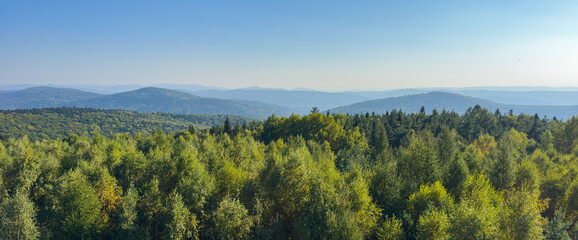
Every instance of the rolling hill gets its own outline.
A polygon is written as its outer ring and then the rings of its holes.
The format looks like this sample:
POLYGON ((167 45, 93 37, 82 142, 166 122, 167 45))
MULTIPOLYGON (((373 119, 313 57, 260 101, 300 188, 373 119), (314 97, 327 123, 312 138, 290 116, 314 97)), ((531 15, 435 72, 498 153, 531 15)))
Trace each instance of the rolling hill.
POLYGON ((537 113, 539 116, 556 117, 560 119, 565 119, 578 114, 578 105, 560 106, 542 105, 544 106, 532 105, 511 105, 498 103, 483 99, 464 96, 459 94, 442 92, 431 92, 427 93, 411 95, 373 100, 353 104, 327 110, 332 113, 343 113, 354 114, 370 112, 374 112, 380 114, 396 109, 406 112, 419 112, 422 106, 429 112, 436 108, 439 111, 445 110, 454 111, 461 114, 465 113, 468 108, 479 105, 492 111, 499 109, 504 113, 512 109, 516 114, 523 113, 532 115, 537 113))
POLYGON ((80 101, 92 99, 104 96, 100 94, 73 89, 65 88, 39 87, 32 87, 21 90, 13 91, 6 91, 0 92, 0 109, 27 109, 34 108, 55 107, 70 106, 69 103, 75 101, 80 101))
POLYGON ((305 114, 310 112, 313 107, 316 107, 320 109, 327 109, 354 103, 371 99, 363 96, 359 96, 348 93, 335 93, 316 91, 295 90, 273 89, 262 89, 251 88, 247 89, 225 90, 215 90, 191 92, 193 94, 204 97, 210 97, 233 100, 242 100, 263 102, 286 107, 299 114, 305 114))
POLYGON ((91 93, 73 89, 42 87, 36 87, 17 91, 13 91, 0 93, 0 108, 5 109, 24 109, 54 107, 83 107, 103 109, 116 109, 151 113, 152 112, 160 112, 190 114, 228 114, 262 118, 275 114, 282 115, 289 115, 291 112, 288 108, 264 103, 247 101, 236 101, 212 98, 205 98, 174 90, 152 87, 144 88, 110 95, 91 93))
POLYGON ((160 113, 143 113, 120 110, 109 110, 82 108, 45 108, 39 109, 0 110, 0 139, 11 137, 19 138, 25 136, 32 140, 53 139, 64 138, 71 134, 88 135, 97 132, 105 136, 110 136, 116 133, 150 133, 160 127, 167 132, 173 132, 185 130, 191 125, 198 129, 223 124, 227 117, 234 123, 238 121, 239 123, 256 121, 260 120, 236 115, 203 115, 160 113))

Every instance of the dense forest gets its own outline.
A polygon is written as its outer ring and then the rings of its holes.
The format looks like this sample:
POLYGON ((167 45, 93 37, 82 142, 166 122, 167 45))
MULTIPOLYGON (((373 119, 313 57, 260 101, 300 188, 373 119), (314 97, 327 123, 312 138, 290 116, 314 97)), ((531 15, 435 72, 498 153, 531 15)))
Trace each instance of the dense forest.
POLYGON ((72 134, 81 135, 90 135, 97 133, 109 137, 117 133, 126 133, 133 134, 138 133, 149 134, 160 127, 166 132, 170 133, 185 130, 190 126, 200 129, 222 124, 228 118, 231 122, 249 123, 259 119, 230 115, 206 115, 163 113, 143 113, 130 111, 66 107, 64 108, 24 109, 16 110, 0 110, 0 138, 5 139, 10 137, 19 138, 26 136, 32 141, 47 139, 61 139, 72 134))
POLYGON ((203 130, 191 129, 165 134, 160 128, 152 133, 114 134, 108 137, 98 133, 88 136, 73 135, 54 140, 31 141, 27 136, 0 140, 0 239, 569 239, 578 237, 578 161, 578 118, 574 117, 565 121, 532 115, 495 112, 476 106, 462 115, 446 111, 407 113, 394 111, 383 114, 343 115, 322 114, 314 109, 308 116, 271 117, 262 122, 240 125, 225 119, 224 124, 203 130))

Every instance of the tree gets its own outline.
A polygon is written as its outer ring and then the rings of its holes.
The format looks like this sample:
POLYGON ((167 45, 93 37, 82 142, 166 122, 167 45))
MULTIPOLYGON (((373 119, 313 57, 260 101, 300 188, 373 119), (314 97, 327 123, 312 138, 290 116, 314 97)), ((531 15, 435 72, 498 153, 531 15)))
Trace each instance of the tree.
POLYGON ((493 161, 490 171, 490 178, 494 187, 497 189, 502 190, 511 188, 515 180, 515 172, 516 162, 519 156, 517 140, 518 132, 512 129, 502 137, 498 143, 498 147, 491 153, 493 161))
POLYGON ((568 229, 572 224, 572 222, 566 222, 564 219, 564 215, 565 215, 562 209, 557 209, 552 219, 549 220, 545 231, 545 239, 550 240, 569 240, 571 239, 567 231, 568 229))
POLYGON ((442 210, 431 209, 422 215, 420 215, 417 227, 417 239, 424 240, 440 240, 451 239, 448 232, 449 224, 449 219, 446 213, 442 210))
POLYGON ((148 184, 144 186, 144 193, 141 199, 138 203, 139 212, 143 213, 143 219, 148 232, 151 238, 160 239, 164 226, 166 220, 162 214, 167 211, 163 203, 166 196, 160 192, 159 187, 159 181, 154 177, 148 184))
POLYGON ((196 160, 187 164, 187 168, 190 168, 190 172, 189 175, 184 177, 181 182, 177 188, 177 192, 183 197, 183 201, 194 214, 201 214, 203 211, 209 197, 214 193, 215 187, 215 181, 213 177, 207 171, 203 163, 196 160))
POLYGON ((102 206, 94 189, 89 184, 85 176, 78 171, 74 171, 61 179, 59 196, 58 196, 60 205, 58 206, 57 211, 59 213, 61 221, 59 234, 67 237, 80 239, 91 238, 97 238, 101 233, 105 224, 105 217, 100 214, 102 206))
POLYGON ((552 133, 555 135, 553 143, 555 148, 562 153, 570 154, 575 147, 578 140, 578 117, 574 116, 561 126, 552 133))
POLYGON ((11 197, 10 197, 0 204, 0 239, 16 239, 21 240, 38 239, 40 234, 35 220, 36 214, 34 203, 30 201, 26 193, 22 191, 18 191, 11 197))
POLYGON ((407 202, 408 210, 412 215, 416 223, 420 216, 429 209, 432 210, 438 210, 444 212, 451 212, 454 206, 452 197, 448 194, 446 190, 439 181, 431 185, 422 185, 419 191, 411 195, 407 202))
POLYGON ((457 147, 456 137, 457 133, 455 130, 451 130, 446 127, 443 127, 440 134, 439 133, 438 148, 439 162, 443 177, 450 173, 447 169, 454 157, 456 153, 457 147))
POLYGON ((381 225, 378 229, 376 234, 378 239, 383 240, 403 240, 404 238, 404 234, 402 226, 402 221, 399 219, 395 217, 395 214, 392 218, 386 217, 382 224, 381 225))
POLYGON ((196 130, 194 126, 193 125, 189 125, 187 129, 187 131, 191 134, 196 134, 196 130))
POLYGON ((401 180, 398 174, 396 162, 391 162, 380 164, 374 167, 373 171, 374 171, 373 175, 371 179, 371 184, 369 190, 372 197, 378 205, 379 207, 383 209, 383 213, 388 215, 395 214, 401 214, 401 210, 405 208, 405 199, 402 199, 400 194, 401 188, 401 180))
POLYGON ((421 132, 418 134, 410 134, 407 145, 399 149, 399 158, 398 167, 401 177, 404 181, 404 190, 401 195, 409 196, 412 193, 418 190, 421 185, 431 184, 438 180, 440 176, 440 172, 438 160, 438 153, 436 149, 435 140, 430 132, 421 132))
POLYGON ((137 202, 139 198, 137 190, 132 183, 124 196, 120 206, 120 210, 117 219, 117 239, 141 239, 145 238, 145 229, 141 226, 138 225, 137 218, 137 202))
POLYGON ((485 176, 481 174, 473 174, 466 180, 459 204, 455 208, 455 209, 450 215, 450 226, 448 230, 451 239, 468 239, 477 238, 475 239, 487 238, 491 239, 497 237, 498 233, 497 217, 499 206, 502 201, 498 193, 493 188, 485 176))
POLYGON ((211 219, 213 224, 210 230, 214 239, 247 239, 251 235, 249 235, 253 222, 246 208, 236 199, 226 198, 220 202, 218 207, 211 216, 211 219))
POLYGON ((564 195, 564 197, 561 203, 562 206, 564 210, 568 215, 569 219, 570 219, 574 220, 578 218, 578 179, 575 179, 570 185, 566 191, 564 195))
POLYGON ((537 193, 539 192, 540 182, 540 174, 534 162, 527 160, 523 160, 517 168, 515 176, 516 174, 514 185, 515 188, 537 193))
POLYGON ((450 163, 447 176, 445 180, 445 185, 453 196, 460 197, 463 186, 469 174, 469 170, 467 165, 465 161, 459 156, 455 156, 450 163))
POLYGON ((326 217, 327 219, 327 232, 325 237, 328 239, 332 239, 336 240, 345 239, 360 240, 364 239, 363 234, 360 230, 355 220, 355 216, 353 216, 351 212, 347 211, 334 213, 335 212, 328 212, 326 217))
POLYGON ((230 119, 227 117, 224 123, 223 128, 223 132, 229 134, 227 135, 231 135, 232 131, 232 127, 230 119))
POLYGON ((168 213, 168 221, 166 224, 166 231, 165 238, 171 240, 188 239, 194 236, 195 240, 197 237, 197 221, 195 216, 190 213, 183 203, 181 196, 177 193, 175 193, 170 196, 169 200, 168 213))
POLYGON ((505 203, 499 214, 500 230, 502 236, 507 236, 512 239, 543 239, 542 230, 543 220, 540 214, 541 211, 537 197, 530 192, 522 191, 514 191, 506 193, 505 203))

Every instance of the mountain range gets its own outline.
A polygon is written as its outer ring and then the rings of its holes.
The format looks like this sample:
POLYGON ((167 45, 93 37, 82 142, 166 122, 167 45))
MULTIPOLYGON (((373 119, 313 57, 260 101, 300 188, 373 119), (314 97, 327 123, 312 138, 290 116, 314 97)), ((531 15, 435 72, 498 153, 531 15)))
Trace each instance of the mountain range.
POLYGON ((361 114, 374 112, 377 114, 382 114, 388 111, 395 110, 401 110, 408 113, 421 111, 422 106, 428 113, 434 109, 441 111, 445 110, 452 111, 462 114, 466 112, 468 108, 479 105, 492 111, 499 109, 503 114, 512 110, 514 114, 518 114, 522 113, 531 115, 538 114, 539 116, 556 117, 560 119, 565 119, 578 114, 578 105, 518 105, 498 103, 483 99, 466 96, 454 93, 440 92, 430 92, 428 93, 410 95, 366 101, 339 107, 328 110, 329 112, 334 113, 361 114))
POLYGON ((280 116, 287 116, 291 114, 307 114, 314 107, 324 112, 357 114, 368 112, 383 113, 397 108, 407 112, 418 112, 423 105, 428 111, 435 109, 439 111, 443 109, 463 113, 470 107, 477 105, 493 110, 500 109, 503 113, 512 110, 516 113, 535 114, 562 119, 578 114, 578 91, 561 91, 564 89, 540 89, 536 88, 522 89, 447 89, 443 91, 427 89, 402 89, 385 91, 341 92, 335 93, 301 89, 297 90, 252 88, 232 90, 195 86, 171 85, 180 89, 173 89, 154 87, 146 87, 133 90, 106 94, 70 88, 40 87, 32 87, 19 90, 0 90, 0 109, 22 109, 56 107, 85 107, 101 109, 113 109, 143 112, 159 112, 193 114, 232 114, 260 118, 265 118, 273 114, 280 116))
POLYGON ((190 114, 226 114, 262 118, 273 114, 286 115, 291 113, 287 108, 259 102, 245 101, 235 101, 213 98, 206 98, 200 97, 180 91, 161 88, 151 87, 113 94, 99 94, 64 88, 34 87, 16 91, 0 92, 0 109, 22 109, 56 107, 84 107, 102 109, 111 109, 126 110, 149 113, 152 112, 160 112, 190 114))

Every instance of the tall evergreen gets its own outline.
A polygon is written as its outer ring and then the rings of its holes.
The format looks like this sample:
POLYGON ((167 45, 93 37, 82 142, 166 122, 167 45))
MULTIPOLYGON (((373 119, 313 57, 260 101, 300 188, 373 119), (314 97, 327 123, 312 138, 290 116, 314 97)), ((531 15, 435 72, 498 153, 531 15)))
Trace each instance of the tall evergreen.
POLYGON ((557 209, 552 219, 549 220, 545 231, 545 239, 548 240, 571 240, 571 239, 567 231, 568 229, 572 224, 571 222, 567 222, 564 220, 565 216, 565 213, 561 210, 563 209, 557 209))

